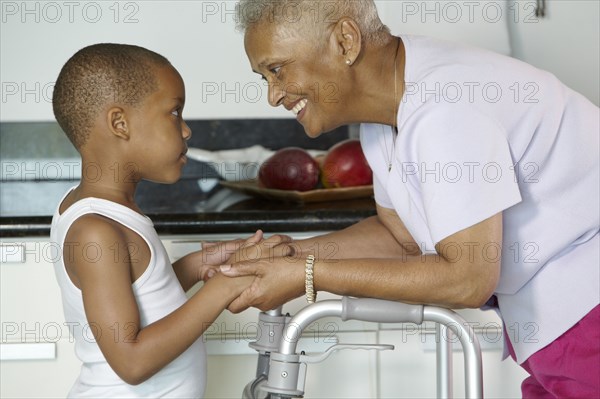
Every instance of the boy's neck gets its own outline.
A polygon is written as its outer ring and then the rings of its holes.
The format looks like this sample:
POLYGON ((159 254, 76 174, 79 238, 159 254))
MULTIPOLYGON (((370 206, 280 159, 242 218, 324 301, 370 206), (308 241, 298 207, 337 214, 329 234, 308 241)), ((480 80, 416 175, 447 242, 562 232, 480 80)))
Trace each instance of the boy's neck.
POLYGON ((137 212, 142 213, 140 209, 135 202, 135 191, 137 186, 138 178, 129 168, 120 166, 119 162, 108 163, 96 162, 87 162, 83 159, 82 164, 82 177, 79 185, 73 193, 75 201, 83 198, 92 197, 104 199, 126 206, 137 212))

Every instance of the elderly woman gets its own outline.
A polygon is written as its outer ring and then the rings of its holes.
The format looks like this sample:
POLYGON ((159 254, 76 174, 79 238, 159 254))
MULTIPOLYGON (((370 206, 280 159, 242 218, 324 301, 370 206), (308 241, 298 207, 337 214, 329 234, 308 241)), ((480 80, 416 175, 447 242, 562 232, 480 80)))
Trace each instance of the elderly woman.
POLYGON ((235 312, 254 305, 266 311, 305 293, 310 303, 315 291, 437 305, 452 308, 497 306, 502 317, 513 357, 532 375, 521 386, 525 397, 598 397, 600 368, 599 175, 599 109, 582 96, 566 87, 552 75, 512 58, 482 50, 420 36, 393 36, 379 18, 373 0, 300 1, 244 0, 238 4, 239 27, 244 33, 244 44, 251 68, 269 83, 269 104, 291 110, 311 138, 345 124, 361 123, 360 141, 373 173, 377 215, 343 230, 295 243, 296 257, 223 265, 222 272, 230 276, 256 274, 255 282, 230 308, 235 312))

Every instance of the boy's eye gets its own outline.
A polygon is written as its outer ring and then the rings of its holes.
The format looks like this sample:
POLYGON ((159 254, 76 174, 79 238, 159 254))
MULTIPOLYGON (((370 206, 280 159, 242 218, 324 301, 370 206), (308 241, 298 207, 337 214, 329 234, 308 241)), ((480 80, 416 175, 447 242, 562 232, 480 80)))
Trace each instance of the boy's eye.
POLYGON ((175 116, 180 117, 181 115, 181 109, 176 109, 172 111, 171 114, 175 116))

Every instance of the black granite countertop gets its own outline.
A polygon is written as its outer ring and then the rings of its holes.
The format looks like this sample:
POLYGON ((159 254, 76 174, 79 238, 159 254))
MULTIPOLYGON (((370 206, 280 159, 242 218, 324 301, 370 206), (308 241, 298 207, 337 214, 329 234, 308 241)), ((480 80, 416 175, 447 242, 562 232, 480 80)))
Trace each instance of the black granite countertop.
MULTIPOLYGON (((177 189, 185 190, 185 180, 177 187, 170 187, 159 196, 151 196, 154 200, 140 205, 145 212, 153 221, 157 232, 162 235, 179 235, 237 233, 250 233, 260 229, 267 233, 282 232, 330 231, 344 228, 375 214, 375 204, 373 198, 311 203, 302 203, 284 202, 251 197, 217 185, 207 196, 189 196, 189 191, 178 194, 177 189), (207 202, 218 202, 222 207, 211 205, 209 209, 203 210, 207 202), (164 198, 163 202, 155 198, 164 198)), ((48 236, 50 231, 51 216, 0 216, 0 237, 39 237, 48 236)))
MULTIPOLYGON (((376 213, 373 198, 304 204, 288 203, 250 197, 218 185, 219 174, 213 166, 190 160, 183 171, 182 179, 173 185, 161 185, 141 181, 136 192, 136 200, 141 209, 152 219, 159 234, 197 234, 250 233, 260 228, 267 232, 331 231, 346 227, 376 213)), ((42 123, 0 123, 1 137, 0 158, 3 174, 0 183, 0 237, 43 237, 49 235, 52 212, 68 188, 78 184, 78 177, 65 171, 73 171, 73 160, 77 154, 55 122, 42 123), (68 166, 56 177, 56 171, 61 162, 68 166), (45 166, 40 159, 54 160, 45 166), (30 177, 37 170, 41 176, 30 177)), ((241 120, 187 121, 194 133, 187 145, 191 147, 213 150, 243 148, 258 143, 273 150, 288 146, 325 150, 341 140, 348 138, 348 127, 342 127, 314 139, 309 138, 295 119, 283 120, 241 120)))

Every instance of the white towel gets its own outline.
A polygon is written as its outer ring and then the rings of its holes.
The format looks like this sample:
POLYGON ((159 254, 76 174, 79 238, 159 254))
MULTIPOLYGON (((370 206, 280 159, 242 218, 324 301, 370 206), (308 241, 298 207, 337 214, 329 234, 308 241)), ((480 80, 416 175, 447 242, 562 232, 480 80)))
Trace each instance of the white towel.
MULTIPOLYGON (((276 152, 259 145, 255 145, 250 147, 237 149, 214 151, 209 151, 192 147, 188 149, 187 156, 191 159, 208 163, 216 170, 223 179, 231 181, 254 179, 256 178, 261 164, 276 152)), ((326 151, 320 150, 307 150, 313 157, 327 153, 326 151)))

